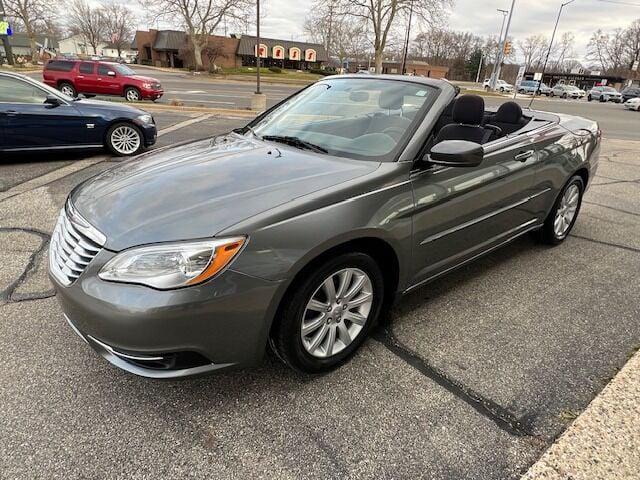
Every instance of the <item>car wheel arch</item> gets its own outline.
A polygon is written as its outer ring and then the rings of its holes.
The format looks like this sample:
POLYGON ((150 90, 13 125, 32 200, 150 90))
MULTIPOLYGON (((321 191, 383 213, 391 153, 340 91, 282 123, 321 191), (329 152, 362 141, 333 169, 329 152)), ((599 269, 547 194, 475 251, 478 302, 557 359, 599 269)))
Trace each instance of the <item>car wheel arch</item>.
POLYGON ((361 236, 324 246, 319 249, 314 249, 312 254, 303 257, 293 269, 294 273, 291 279, 287 282, 283 282, 282 293, 278 295, 277 306, 268 329, 270 333, 276 323, 281 311, 286 305, 287 300, 293 293, 306 273, 320 265, 328 258, 347 252, 359 252, 369 254, 380 266, 383 274, 385 289, 384 305, 390 305, 394 300, 401 281, 401 267, 397 250, 388 240, 381 237, 382 236, 361 236))

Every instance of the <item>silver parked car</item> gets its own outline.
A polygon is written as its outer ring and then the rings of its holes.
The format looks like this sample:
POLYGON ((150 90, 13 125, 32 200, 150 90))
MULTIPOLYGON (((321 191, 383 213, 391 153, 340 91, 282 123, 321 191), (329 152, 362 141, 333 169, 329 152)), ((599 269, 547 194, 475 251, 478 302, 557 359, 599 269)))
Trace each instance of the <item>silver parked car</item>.
POLYGON ((563 243, 577 219, 584 191, 596 172, 601 133, 595 122, 582 118, 521 109, 517 103, 507 101, 496 111, 485 110, 483 98, 473 95, 458 96, 459 89, 447 81, 416 77, 358 74, 326 78, 293 95, 235 132, 150 153, 106 171, 74 188, 60 214, 50 244, 50 274, 62 309, 73 330, 110 363, 135 374, 156 378, 179 377, 246 366, 260 362, 268 344, 287 365, 305 372, 325 372, 343 363, 358 349, 387 306, 405 294, 531 231, 547 244, 563 243))
POLYGON ((561 84, 556 84, 551 90, 549 94, 552 97, 557 96, 565 99, 568 98, 578 99, 583 98, 586 94, 586 92, 573 85, 561 84))
POLYGON ((614 88, 609 86, 597 86, 589 90, 587 97, 587 101, 597 100, 601 102, 606 102, 611 101, 617 103, 621 103, 623 98, 621 93, 614 88))

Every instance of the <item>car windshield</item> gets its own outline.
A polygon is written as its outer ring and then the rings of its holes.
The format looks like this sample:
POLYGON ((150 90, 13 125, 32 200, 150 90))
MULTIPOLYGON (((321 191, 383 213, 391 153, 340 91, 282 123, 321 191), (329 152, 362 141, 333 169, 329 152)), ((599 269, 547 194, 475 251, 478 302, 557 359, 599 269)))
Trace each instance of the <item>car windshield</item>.
POLYGON ((132 76, 136 74, 132 69, 124 65, 116 64, 117 65, 113 65, 113 67, 117 72, 119 74, 123 76, 132 76))
POLYGON ((575 86, 571 85, 568 85, 564 87, 568 90, 575 91, 573 90, 577 90, 579 89, 575 86))
POLYGON ((603 91, 610 92, 616 92, 616 90, 614 88, 610 87, 605 87, 604 86, 603 91))
POLYGON ((416 124, 438 95, 439 89, 425 84, 365 77, 357 78, 330 79, 314 84, 286 101, 257 122, 250 124, 252 133, 266 140, 284 143, 297 147, 351 158, 384 161, 393 160, 414 129, 416 124))

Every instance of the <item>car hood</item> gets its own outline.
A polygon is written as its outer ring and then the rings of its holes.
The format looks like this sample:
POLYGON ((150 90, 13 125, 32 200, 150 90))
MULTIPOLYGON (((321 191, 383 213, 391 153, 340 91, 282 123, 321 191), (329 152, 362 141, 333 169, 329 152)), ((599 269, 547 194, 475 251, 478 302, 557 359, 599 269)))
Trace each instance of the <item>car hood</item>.
POLYGON ((71 193, 71 200, 76 210, 90 223, 107 237, 106 248, 117 251, 133 246, 152 243, 211 237, 234 224, 299 197, 366 175, 376 170, 380 163, 345 159, 246 138, 235 134, 195 142, 149 154, 106 171, 80 185, 71 193))
POLYGON ((160 83, 156 78, 141 75, 132 75, 127 78, 132 78, 139 81, 144 82, 157 84, 161 84, 160 83))
POLYGON ((90 99, 78 99, 73 102, 72 105, 81 110, 87 109, 96 110, 108 110, 114 112, 122 112, 131 115, 139 115, 147 113, 138 108, 128 105, 110 101, 105 101, 90 99))

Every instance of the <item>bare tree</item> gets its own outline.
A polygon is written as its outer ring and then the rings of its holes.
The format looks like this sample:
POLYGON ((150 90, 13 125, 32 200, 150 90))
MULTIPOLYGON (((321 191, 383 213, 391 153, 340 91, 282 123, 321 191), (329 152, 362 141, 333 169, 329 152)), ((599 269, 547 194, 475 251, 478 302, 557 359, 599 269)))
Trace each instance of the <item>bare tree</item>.
POLYGON ((575 61, 570 58, 575 56, 574 48, 575 38, 572 32, 565 32, 557 43, 553 46, 553 59, 552 67, 555 71, 562 72, 569 70, 575 65, 575 61))
POLYGON ((518 41, 518 48, 520 49, 524 64, 527 70, 538 70, 543 65, 549 46, 549 41, 547 37, 543 35, 532 35, 527 37, 522 41, 518 41))
POLYGON ((104 9, 105 21, 105 30, 106 38, 110 40, 114 47, 116 48, 118 57, 120 57, 123 50, 128 47, 134 34, 135 16, 132 10, 122 4, 110 4, 104 9))
POLYGON ((365 19, 372 34, 372 40, 374 52, 376 72, 381 74, 383 56, 389 40, 393 27, 397 25, 398 18, 404 15, 411 9, 414 17, 426 25, 433 26, 439 23, 444 15, 444 7, 449 4, 449 0, 340 0, 340 8, 343 15, 356 19, 365 19))
POLYGON ((46 28, 47 23, 50 19, 51 13, 55 8, 54 0, 4 0, 5 9, 7 14, 17 20, 23 28, 29 39, 32 61, 37 61, 39 56, 36 38, 36 34, 46 28))
POLYGON ((196 69, 200 70, 203 68, 202 51, 207 44, 210 35, 223 26, 225 21, 241 23, 247 20, 246 10, 255 4, 252 0, 140 0, 147 10, 152 23, 159 19, 182 22, 192 45, 196 69))
POLYGON ((105 40, 107 29, 107 20, 104 9, 100 7, 94 7, 82 0, 73 0, 69 7, 68 20, 69 29, 75 34, 79 34, 83 36, 85 40, 92 47, 94 55, 98 53, 98 45, 105 40))

